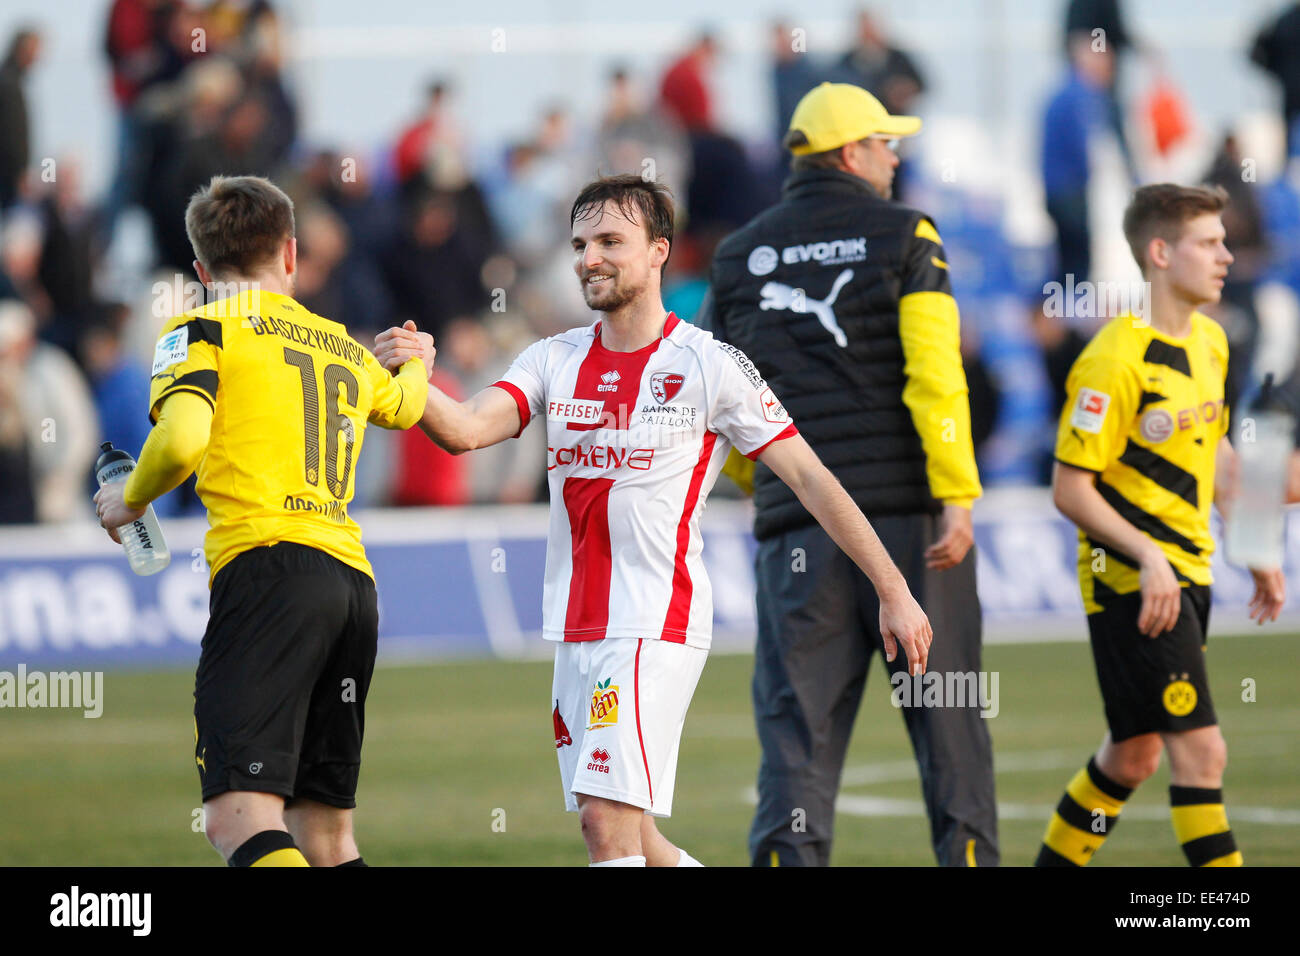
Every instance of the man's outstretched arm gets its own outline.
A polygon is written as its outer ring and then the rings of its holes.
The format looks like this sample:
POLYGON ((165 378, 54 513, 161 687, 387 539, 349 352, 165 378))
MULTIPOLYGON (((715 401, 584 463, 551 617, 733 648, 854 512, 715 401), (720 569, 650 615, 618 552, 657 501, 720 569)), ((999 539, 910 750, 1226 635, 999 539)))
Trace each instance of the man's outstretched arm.
POLYGON ((145 442, 135 469, 126 481, 109 483, 96 493, 94 500, 101 523, 114 541, 120 543, 116 529, 141 517, 152 502, 181 484, 199 466, 208 445, 214 412, 212 405, 203 397, 188 391, 178 391, 164 398, 158 407, 156 423, 145 442))
MULTIPOLYGON (((524 424, 516 399, 503 388, 489 386, 464 402, 457 401, 432 384, 428 388, 424 412, 418 424, 433 441, 452 455, 488 446, 518 435, 524 424)), ((436 351, 430 334, 415 331, 413 323, 407 322, 408 328, 390 328, 376 336, 374 355, 390 371, 400 367, 411 357, 422 357, 427 368, 432 369, 436 351)))
POLYGON ((518 435, 521 430, 520 416, 515 399, 503 389, 491 385, 462 403, 451 398, 435 386, 430 385, 424 413, 419 423, 421 429, 437 444, 453 455, 495 444, 518 435))
POLYGON ((924 673, 933 636, 929 620, 911 594, 907 583, 866 518, 839 482, 799 434, 769 444, 757 458, 791 488, 804 506, 834 541, 871 580, 880 601, 880 627, 887 658, 892 661, 897 654, 897 642, 901 642, 907 657, 909 673, 915 676, 924 673))

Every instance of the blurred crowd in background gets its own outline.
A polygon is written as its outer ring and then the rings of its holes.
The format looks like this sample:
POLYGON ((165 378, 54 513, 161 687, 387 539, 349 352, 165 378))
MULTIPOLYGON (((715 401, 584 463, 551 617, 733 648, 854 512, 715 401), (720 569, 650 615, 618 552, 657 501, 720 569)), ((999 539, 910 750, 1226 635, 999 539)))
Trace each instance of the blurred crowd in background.
MULTIPOLYGON (((41 67, 41 34, 24 28, 8 38, 0 74, 0 524, 89 518, 90 469, 103 439, 137 455, 146 436, 150 367, 157 330, 169 316, 198 304, 183 216, 190 195, 217 173, 269 175, 295 199, 299 248, 296 298, 369 346, 376 332, 410 318, 438 339, 434 384, 461 398, 491 383, 529 341, 591 320, 571 270, 566 214, 578 187, 598 173, 635 172, 669 183, 678 198, 680 219, 665 282, 666 305, 689 321, 703 298, 712 251, 721 238, 777 199, 789 161, 778 145, 797 100, 820 81, 853 82, 873 92, 891 112, 922 114, 929 84, 923 51, 901 49, 870 10, 846 16, 842 52, 834 58, 807 54, 789 23, 770 23, 771 136, 761 143, 734 137, 710 72, 727 50, 706 30, 649 76, 610 62, 600 116, 575 118, 561 101, 543 109, 530 136, 494 145, 489 162, 469 150, 454 77, 431 77, 418 115, 363 156, 302 140, 282 13, 268 0, 112 0, 101 32, 116 115, 115 172, 104 195, 86 196, 73 158, 35 156, 30 142, 42 106, 30 98, 28 78, 41 67), (133 283, 105 276, 121 223, 127 213, 146 217, 151 252, 133 283)), ((1136 57, 1159 63, 1160 51, 1127 30, 1118 0, 1073 0, 1062 4, 1060 84, 1043 91, 1039 164, 1043 207, 1056 239, 1030 246, 1009 239, 1000 206, 924 169, 906 140, 895 195, 934 216, 947 248, 960 307, 976 444, 986 484, 1046 481, 1065 372, 1106 314, 1052 306, 1047 283, 1073 288, 1097 279, 1095 179, 1107 156, 1126 188, 1159 178, 1194 124, 1196 110, 1165 77, 1136 98, 1122 81, 1136 57)), ((1236 259, 1216 315, 1235 348, 1230 390, 1242 394, 1258 378, 1261 355, 1294 354, 1300 308, 1300 3, 1260 25, 1254 45, 1221 69, 1262 69, 1281 89, 1279 175, 1262 182, 1233 130, 1216 131, 1217 153, 1198 176, 1228 188, 1227 242, 1236 259)), ((532 502, 545 496, 543 431, 462 458, 445 455, 416 430, 396 435, 369 428, 357 478, 357 506, 532 502)), ((163 516, 202 513, 191 480, 157 504, 163 516)))

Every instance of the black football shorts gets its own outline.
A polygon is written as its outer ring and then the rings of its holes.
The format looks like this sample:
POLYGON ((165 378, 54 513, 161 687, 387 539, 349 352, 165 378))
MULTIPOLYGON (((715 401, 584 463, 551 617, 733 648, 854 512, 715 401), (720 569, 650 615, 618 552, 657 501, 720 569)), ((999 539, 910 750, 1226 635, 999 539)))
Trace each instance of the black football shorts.
POLYGON ((216 573, 210 599, 210 616, 202 644, 195 685, 195 753, 204 801, 230 790, 275 793, 287 798, 305 797, 339 808, 354 808, 364 727, 364 707, 374 667, 377 643, 377 597, 371 577, 316 549, 288 542, 244 551, 216 573))
POLYGON ((1180 615, 1173 629, 1154 638, 1139 633, 1137 625, 1141 604, 1141 592, 1112 596, 1101 611, 1088 616, 1091 646, 1112 739, 1117 742, 1145 733, 1186 731, 1217 724, 1207 679, 1205 652, 1211 589, 1200 584, 1182 587, 1180 615))

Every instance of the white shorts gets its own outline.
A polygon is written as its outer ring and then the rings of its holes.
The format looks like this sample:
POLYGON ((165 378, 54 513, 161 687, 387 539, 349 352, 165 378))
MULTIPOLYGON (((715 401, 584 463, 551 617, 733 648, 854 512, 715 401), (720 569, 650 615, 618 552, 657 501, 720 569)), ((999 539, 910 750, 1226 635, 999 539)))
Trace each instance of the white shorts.
POLYGON ((656 816, 670 816, 680 738, 686 714, 704 665, 708 650, 654 639, 609 638, 597 641, 557 643, 552 695, 556 744, 566 811, 577 812, 577 792, 638 806, 656 816))

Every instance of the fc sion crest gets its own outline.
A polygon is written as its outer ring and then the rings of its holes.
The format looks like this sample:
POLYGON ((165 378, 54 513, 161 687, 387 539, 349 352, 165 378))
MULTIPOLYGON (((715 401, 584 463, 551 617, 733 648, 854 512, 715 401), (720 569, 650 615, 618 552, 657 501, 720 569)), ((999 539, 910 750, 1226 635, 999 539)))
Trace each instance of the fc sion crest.
POLYGON ((652 375, 650 379, 650 386, 652 395, 659 404, 669 404, 680 390, 684 382, 684 377, 681 373, 665 372, 660 372, 652 375))

